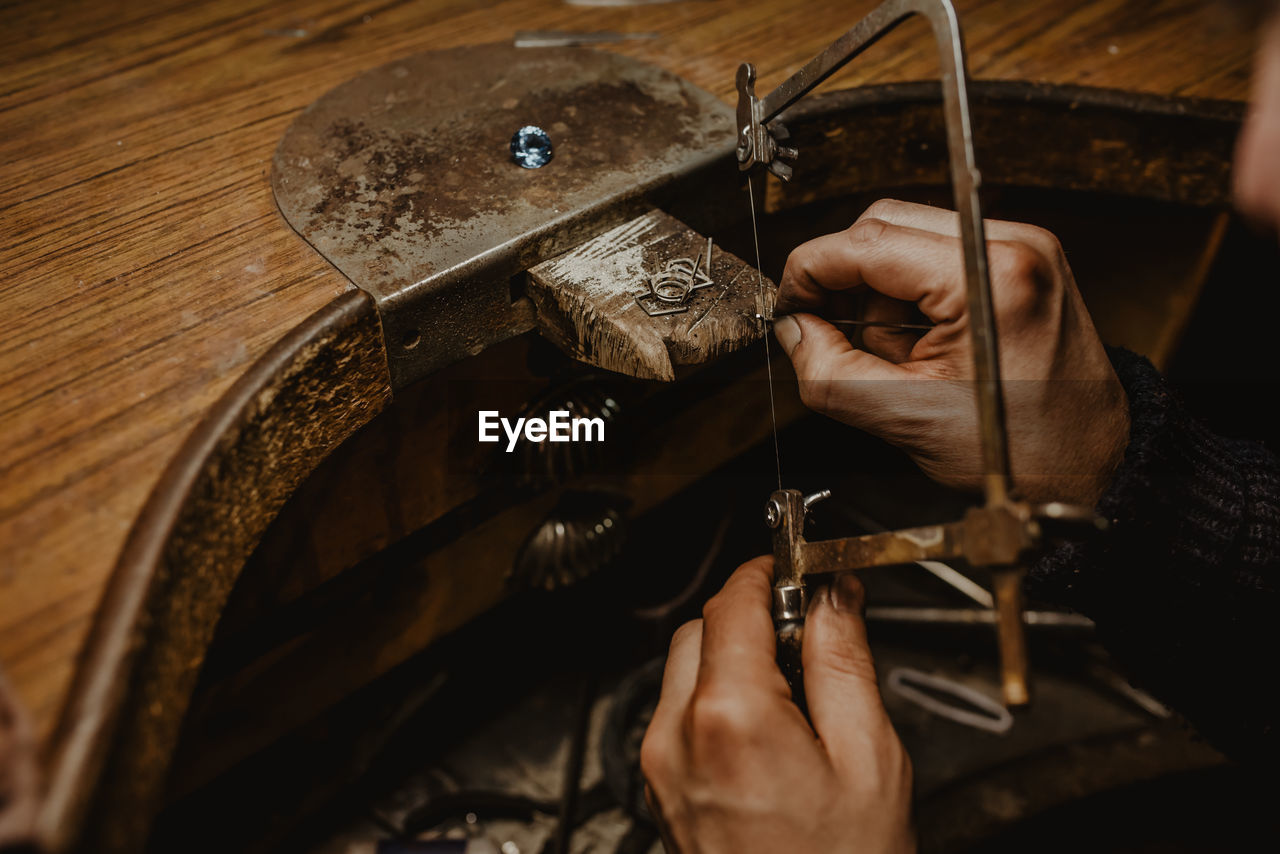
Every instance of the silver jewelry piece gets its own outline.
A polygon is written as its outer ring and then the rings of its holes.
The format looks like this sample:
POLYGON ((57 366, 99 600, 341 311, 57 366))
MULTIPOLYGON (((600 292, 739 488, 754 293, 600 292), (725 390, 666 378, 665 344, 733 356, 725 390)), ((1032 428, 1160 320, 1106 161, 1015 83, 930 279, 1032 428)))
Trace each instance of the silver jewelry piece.
POLYGON ((710 263, 708 251, 708 260, 704 269, 702 252, 695 261, 684 257, 669 261, 661 272, 646 279, 648 291, 635 297, 636 303, 651 317, 671 315, 686 312, 693 293, 714 284, 709 274, 710 263))

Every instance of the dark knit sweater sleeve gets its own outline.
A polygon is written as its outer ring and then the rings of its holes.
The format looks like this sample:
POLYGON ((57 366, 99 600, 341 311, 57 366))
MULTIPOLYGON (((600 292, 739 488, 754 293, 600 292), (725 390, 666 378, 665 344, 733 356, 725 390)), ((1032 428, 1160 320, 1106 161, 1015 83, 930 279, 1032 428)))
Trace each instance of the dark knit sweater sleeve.
POLYGON ((1109 531, 1091 541, 1061 545, 1032 568, 1032 592, 1070 606, 1096 621, 1099 636, 1134 681, 1183 714, 1216 747, 1241 759, 1277 759, 1278 678, 1280 643, 1280 462, 1261 444, 1217 436, 1183 410, 1162 377, 1147 360, 1126 350, 1112 349, 1111 359, 1130 401, 1131 431, 1124 461, 1096 509, 1113 523, 1109 531))

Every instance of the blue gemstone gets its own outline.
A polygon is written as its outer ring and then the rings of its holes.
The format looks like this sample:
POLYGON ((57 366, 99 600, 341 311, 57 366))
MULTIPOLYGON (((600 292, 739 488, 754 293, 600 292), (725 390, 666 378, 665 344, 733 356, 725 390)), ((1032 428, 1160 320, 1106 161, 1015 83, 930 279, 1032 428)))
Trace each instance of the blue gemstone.
POLYGON ((550 162, 553 156, 553 149, 551 140, 547 133, 539 127, 531 125, 520 128, 511 139, 510 149, 513 160, 522 167, 529 169, 539 168, 550 162))

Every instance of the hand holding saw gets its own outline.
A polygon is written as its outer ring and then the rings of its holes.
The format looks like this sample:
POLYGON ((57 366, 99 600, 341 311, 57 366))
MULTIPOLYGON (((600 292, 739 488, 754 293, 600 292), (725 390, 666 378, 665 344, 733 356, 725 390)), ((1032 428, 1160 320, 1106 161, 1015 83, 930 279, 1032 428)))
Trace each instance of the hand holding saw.
MULTIPOLYGON (((780 179, 789 180, 798 151, 784 144, 790 136, 774 118, 908 17, 919 14, 929 21, 939 50, 944 111, 954 202, 959 215, 983 464, 984 503, 957 522, 811 543, 802 536, 806 509, 831 493, 825 491, 806 497, 796 490, 783 488, 779 463, 779 487, 766 504, 766 522, 773 531, 774 579, 773 615, 778 639, 778 660, 798 705, 805 706, 800 658, 807 598, 804 582, 808 576, 931 560, 964 559, 972 565, 992 567, 1003 701, 1011 707, 1029 702, 1028 665, 1022 615, 1022 587, 1025 563, 1042 545, 1046 524, 1096 527, 1101 524, 1090 509, 1056 503, 1034 506, 1013 497, 986 247, 968 101, 966 59, 957 17, 950 0, 887 0, 764 98, 755 96, 755 66, 743 62, 737 73, 737 156, 742 172, 764 167, 780 179)), ((772 307, 765 303, 761 289, 761 322, 772 321, 772 307)), ((750 195, 755 230, 754 191, 750 195)))

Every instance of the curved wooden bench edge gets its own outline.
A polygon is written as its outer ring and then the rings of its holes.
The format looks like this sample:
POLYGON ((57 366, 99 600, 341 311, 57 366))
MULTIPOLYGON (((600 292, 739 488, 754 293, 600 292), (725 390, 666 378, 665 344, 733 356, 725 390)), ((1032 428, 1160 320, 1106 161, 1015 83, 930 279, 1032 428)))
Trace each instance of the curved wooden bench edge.
POLYGON ((296 485, 336 446, 388 405, 391 393, 381 330, 371 296, 352 289, 293 328, 242 375, 193 430, 156 485, 131 530, 97 610, 45 761, 47 784, 37 827, 42 844, 55 851, 90 842, 95 851, 140 850, 159 804, 171 753, 206 650, 224 603, 249 554, 296 485))
MULTIPOLYGON (((1247 109, 1243 102, 1126 92, 1103 88, 1016 81, 976 81, 969 88, 977 159, 984 186, 1066 189, 1109 193, 1197 207, 1226 207, 1231 199, 1230 173, 1236 137, 1247 109)), ((817 94, 795 105, 780 117, 792 132, 791 144, 801 152, 789 184, 770 179, 766 196, 767 211, 773 212, 835 197, 883 189, 948 185, 940 85, 935 81, 887 84, 817 94)))

